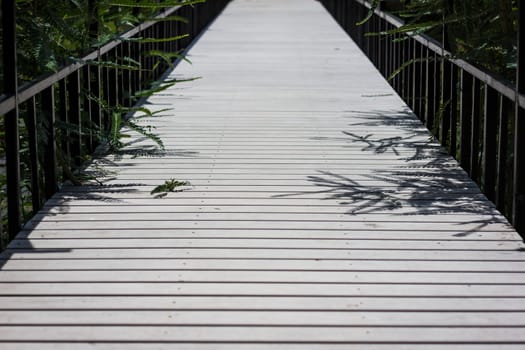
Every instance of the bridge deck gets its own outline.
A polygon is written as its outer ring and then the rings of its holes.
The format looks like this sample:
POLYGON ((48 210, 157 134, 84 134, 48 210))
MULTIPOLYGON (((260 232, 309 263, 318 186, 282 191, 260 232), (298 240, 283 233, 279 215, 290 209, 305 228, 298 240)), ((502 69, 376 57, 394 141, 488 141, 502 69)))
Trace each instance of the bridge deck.
POLYGON ((525 260, 522 241, 452 158, 448 157, 361 52, 315 0, 235 0, 189 52, 193 65, 181 63, 169 77, 203 77, 196 81, 168 89, 148 99, 147 107, 154 109, 174 108, 141 123, 155 125, 166 145, 166 152, 143 151, 153 143, 135 136, 121 154, 100 158, 90 170, 107 173, 104 186, 66 187, 51 200, 4 253, 0 281, 0 340, 2 349, 164 349, 181 342, 176 349, 387 349, 523 349, 525 338, 525 260), (183 190, 155 199, 149 191, 170 178, 192 183, 183 190))

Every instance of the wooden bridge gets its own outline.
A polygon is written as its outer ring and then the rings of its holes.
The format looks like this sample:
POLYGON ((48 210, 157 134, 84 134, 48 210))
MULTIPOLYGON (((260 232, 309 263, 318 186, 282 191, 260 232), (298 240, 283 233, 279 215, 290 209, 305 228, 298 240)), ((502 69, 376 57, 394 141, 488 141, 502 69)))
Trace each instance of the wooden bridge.
POLYGON ((166 145, 166 152, 156 151, 151 141, 134 135, 121 153, 99 158, 86 170, 103 179, 103 185, 64 186, 24 228, 2 255, 0 278, 0 349, 15 349, 285 349, 385 349, 523 349, 525 345, 525 257, 521 238, 450 155, 446 152, 319 2, 312 0, 234 0, 187 53, 192 65, 182 61, 166 78, 203 78, 161 92, 144 101, 151 110, 171 109, 141 122, 154 126, 166 145), (149 194, 155 187, 173 179, 190 183, 159 195, 149 194))

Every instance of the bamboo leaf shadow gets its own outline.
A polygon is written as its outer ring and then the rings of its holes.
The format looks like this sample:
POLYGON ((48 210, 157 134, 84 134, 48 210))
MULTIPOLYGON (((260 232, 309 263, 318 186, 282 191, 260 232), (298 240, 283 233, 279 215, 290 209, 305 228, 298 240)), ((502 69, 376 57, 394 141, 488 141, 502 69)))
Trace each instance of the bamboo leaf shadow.
MULTIPOLYGON (((467 236, 493 223, 508 224, 506 220, 486 198, 468 176, 435 140, 411 112, 403 111, 395 113, 388 113, 380 112, 359 112, 358 122, 349 125, 354 129, 358 126, 366 129, 379 130, 386 127, 389 131, 400 128, 400 136, 376 137, 373 133, 359 134, 352 130, 341 131, 344 137, 317 137, 316 140, 334 141, 347 143, 342 147, 361 145, 361 151, 373 155, 380 155, 390 152, 399 160, 399 164, 393 168, 368 171, 358 175, 347 176, 324 170, 318 170, 319 175, 311 175, 306 178, 316 186, 324 189, 314 192, 327 194, 326 199, 336 199, 341 204, 350 208, 347 214, 371 213, 389 211, 396 215, 409 216, 417 215, 466 214, 483 214, 485 218, 461 221, 457 225, 469 225, 470 227, 453 235, 459 237, 467 236)), ((294 193, 288 195, 299 195, 307 193, 294 193)))

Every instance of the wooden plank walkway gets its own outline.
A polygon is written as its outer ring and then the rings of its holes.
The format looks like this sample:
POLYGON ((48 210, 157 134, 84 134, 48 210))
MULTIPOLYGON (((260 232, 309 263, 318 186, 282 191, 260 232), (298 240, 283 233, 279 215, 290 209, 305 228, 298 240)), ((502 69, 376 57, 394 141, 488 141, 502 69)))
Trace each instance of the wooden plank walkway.
POLYGON ((520 238, 457 165, 433 140, 396 94, 318 2, 311 0, 234 0, 190 51, 191 64, 181 63, 169 77, 203 77, 195 82, 176 86, 148 99, 147 107, 154 109, 174 108, 145 122, 156 126, 167 147, 166 152, 139 151, 152 143, 135 136, 122 153, 99 159, 89 171, 107 173, 104 186, 66 187, 55 196, 4 252, 0 274, 0 349, 196 349, 200 350, 319 349, 506 349, 525 349, 525 255, 520 238), (185 190, 154 199, 149 191, 169 178, 192 182, 185 190))

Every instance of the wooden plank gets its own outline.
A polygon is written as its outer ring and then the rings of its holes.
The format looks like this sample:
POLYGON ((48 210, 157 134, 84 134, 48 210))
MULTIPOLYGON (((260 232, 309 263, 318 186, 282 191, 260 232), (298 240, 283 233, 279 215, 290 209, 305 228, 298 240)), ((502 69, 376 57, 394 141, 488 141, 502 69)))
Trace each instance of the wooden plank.
POLYGON ((431 241, 445 240, 450 241, 509 241, 520 242, 512 232, 489 231, 466 234, 460 231, 455 232, 434 230, 418 231, 391 230, 387 231, 371 230, 354 230, 350 231, 344 230, 312 230, 308 229, 292 230, 277 229, 273 230, 260 230, 251 228, 242 230, 219 229, 165 230, 138 229, 116 230, 93 229, 79 230, 41 230, 23 231, 18 235, 18 239, 28 238, 33 239, 96 239, 100 238, 111 239, 143 239, 147 236, 151 240, 166 238, 177 239, 195 239, 206 238, 210 239, 233 238, 242 238, 251 239, 255 238, 278 239, 299 239, 306 240, 310 239, 323 240, 368 240, 431 241))
MULTIPOLYGON (((142 342, 136 343, 131 342, 109 343, 92 342, 88 343, 70 342, 62 342, 58 343, 52 342, 40 343, 2 342, 2 348, 6 350, 46 350, 50 349, 55 350, 69 350, 73 348, 80 350, 90 350, 102 347, 109 350, 160 350, 168 344, 175 346, 180 350, 229 350, 233 348, 240 350, 265 350, 269 348, 270 344, 252 343, 248 344, 242 343, 166 343, 146 343, 142 342)), ((353 344, 349 343, 343 344, 303 344, 281 343, 276 345, 279 349, 288 350, 347 350, 362 349, 363 344, 353 344)), ((455 343, 453 349, 464 350, 522 350, 522 344, 459 344, 455 343)), ((417 350, 421 349, 421 344, 371 344, 369 342, 366 346, 368 350, 417 350)), ((439 350, 450 349, 450 344, 425 344, 425 349, 432 350, 439 350)))
POLYGON ((173 296, 280 296, 299 297, 303 296, 318 297, 396 297, 409 298, 432 297, 505 298, 525 298, 525 288, 509 284, 467 284, 463 283, 449 284, 417 284, 413 283, 401 284, 388 283, 384 284, 372 283, 360 284, 284 283, 252 283, 246 282, 210 283, 172 282, 128 282, 124 283, 110 282, 92 282, 88 283, 60 282, 37 282, 33 283, 25 282, 0 282, 0 296, 7 296, 173 296))
POLYGON ((473 261, 523 261, 523 252, 517 249, 503 250, 489 250, 477 251, 469 249, 463 250, 420 250, 400 249, 396 250, 388 249, 381 250, 373 249, 296 249, 284 248, 278 249, 261 247, 249 249, 227 247, 219 248, 183 248, 179 249, 169 248, 104 248, 83 248, 79 249, 63 248, 37 249, 32 248, 24 249, 7 249, 0 257, 6 258, 27 259, 132 259, 140 258, 149 259, 162 258, 160 259, 185 258, 205 259, 214 258, 218 259, 229 258, 252 259, 316 259, 339 260, 357 259, 364 260, 434 260, 438 261, 451 260, 459 262, 468 260, 473 261))
MULTIPOLYGON (((96 222, 97 227, 101 229, 132 229, 136 228, 151 229, 190 229, 194 228, 221 229, 247 229, 251 228, 262 229, 300 229, 307 227, 310 229, 335 229, 358 230, 374 229, 375 230, 400 230, 404 229, 412 231, 416 230, 420 231, 425 229, 431 221, 427 222, 400 222, 378 221, 369 222, 329 221, 306 221, 294 220, 256 221, 247 220, 243 221, 220 220, 204 221, 199 220, 193 221, 173 220, 171 221, 142 221, 142 226, 140 223, 132 221, 100 221, 96 222)), ((515 232, 508 224, 487 222, 486 220, 479 222, 475 220, 458 225, 458 223, 440 223, 439 229, 443 231, 457 231, 460 225, 460 232, 465 235, 481 231, 490 231, 515 232)), ((57 229, 55 230, 89 229, 93 227, 94 221, 79 221, 71 223, 60 221, 47 221, 43 222, 30 222, 24 227, 36 229, 57 229)), ((519 249, 522 246, 514 245, 515 249, 519 249)))
POLYGON ((250 283, 284 283, 353 284, 376 283, 389 284, 434 283, 438 285, 457 284, 476 284, 515 285, 517 289, 525 290, 525 273, 515 272, 492 273, 488 272, 425 272, 369 271, 275 271, 254 270, 250 271, 220 270, 211 269, 186 271, 182 270, 142 270, 139 275, 136 271, 91 271, 0 271, 0 282, 59 282, 146 282, 223 283, 245 282, 250 283))
MULTIPOLYGON (((230 212, 202 212, 192 213, 176 212, 171 215, 167 215, 164 213, 136 213, 131 219, 128 213, 115 213, 78 214, 72 213, 48 215, 46 214, 37 214, 31 221, 36 223, 51 222, 81 222, 86 221, 90 222, 97 221, 116 222, 126 221, 130 222, 137 221, 190 221, 194 220, 205 221, 250 221, 254 222, 263 221, 269 222, 276 221, 332 222, 338 222, 342 221, 351 222, 374 222, 378 223, 385 222, 393 223, 398 222, 406 222, 407 218, 403 216, 385 214, 381 215, 368 215, 364 213, 357 215, 353 215, 350 213, 297 213, 283 209, 280 213, 230 212)), ((510 226, 505 218, 501 214, 489 215, 456 215, 452 213, 446 216, 436 215, 421 215, 418 221, 422 223, 454 223, 458 225, 468 224, 474 222, 492 224, 499 223, 505 225, 510 226)))
MULTIPOLYGON (((330 179, 330 175, 326 177, 311 175, 306 178, 296 178, 288 180, 272 179, 263 179, 259 178, 244 180, 246 179, 217 179, 215 175, 213 179, 209 177, 203 180, 193 179, 191 183, 193 187, 202 186, 251 186, 255 187, 264 186, 274 187, 281 186, 287 186, 293 188, 299 186, 307 186, 316 182, 322 184, 321 180, 325 180, 327 186, 331 182, 337 185, 336 178, 330 179)), ((474 184, 466 179, 442 178, 422 179, 420 176, 419 179, 429 187, 442 187, 452 188, 456 187, 465 188, 475 188, 474 184)), ((129 179, 118 177, 120 178, 110 181, 106 181, 103 183, 120 184, 129 184, 131 180, 142 185, 149 186, 155 186, 159 184, 158 176, 155 178, 148 178, 144 176, 134 175, 129 179)), ((346 179, 349 187, 354 180, 366 186, 387 186, 392 180, 377 178, 373 179, 362 177, 359 179, 354 177, 346 179)), ((399 185, 403 187, 421 187, 423 184, 410 184, 410 178, 405 178, 406 184, 399 185)), ((339 181, 344 181, 344 178, 339 181)))
POLYGON ((473 343, 525 343, 525 335, 521 327, 509 328, 485 327, 482 332, 474 328, 457 328, 423 327, 416 330, 412 327, 396 327, 394 332, 392 327, 318 327, 314 333, 307 327, 244 327, 168 326, 114 326, 110 327, 96 326, 55 327, 51 326, 28 327, 18 326, 0 326, 0 337, 7 342, 18 339, 23 339, 27 341, 60 341, 131 342, 252 342, 260 343, 267 342, 268 334, 272 334, 272 342, 277 343, 289 342, 306 343, 399 343, 401 339, 408 339, 417 334, 417 340, 411 342, 420 344, 437 343, 447 343, 451 344, 468 342, 473 343))
POLYGON ((372 297, 360 296, 330 297, 320 296, 316 297, 300 296, 281 297, 276 296, 131 296, 40 296, 36 297, 24 296, 0 296, 0 310, 36 310, 40 311, 51 310, 156 310, 169 311, 192 310, 242 310, 246 311, 255 310, 284 311, 299 310, 322 311, 396 311, 400 312, 407 311, 418 312, 429 311, 450 312, 472 311, 483 312, 494 311, 525 312, 525 306, 523 298, 508 298, 496 296, 492 298, 460 297, 415 297, 411 298, 393 297, 372 297))
POLYGON ((271 249, 282 249, 355 250, 365 249, 374 250, 442 250, 448 251, 455 250, 473 251, 480 250, 495 251, 502 250, 506 251, 513 250, 518 250, 523 247, 522 241, 498 241, 496 246, 493 241, 467 241, 455 240, 449 241, 441 240, 433 241, 403 240, 357 240, 345 239, 341 240, 303 239, 264 239, 260 238, 236 239, 227 238, 175 239, 160 238, 156 239, 124 239, 36 239, 30 240, 20 239, 14 240, 9 244, 9 249, 73 249, 98 248, 102 249, 111 248, 154 248, 189 249, 207 248, 254 249, 260 248, 271 249))
MULTIPOLYGON (((282 207, 304 207, 311 208, 314 212, 326 207, 337 208, 332 210, 350 210, 354 207, 359 207, 358 203, 353 203, 343 198, 327 198, 322 200, 309 198, 274 197, 254 198, 248 202, 242 198, 225 197, 221 198, 185 198, 182 202, 178 196, 168 196, 161 199, 155 198, 135 198, 131 200, 123 200, 117 201, 119 205, 115 205, 115 201, 109 200, 105 201, 101 198, 85 196, 85 199, 65 196, 61 197, 58 196, 48 201, 42 212, 66 212, 70 210, 74 212, 78 208, 85 207, 89 210, 102 210, 107 213, 113 207, 115 212, 131 212, 133 207, 142 208, 147 212, 162 207, 161 212, 168 210, 184 210, 181 208, 194 208, 194 210, 212 210, 216 208, 231 208, 236 206, 241 207, 246 211, 255 210, 249 208, 258 207, 264 208, 260 212, 267 212, 271 210, 281 211, 282 207)), ((437 201, 431 199, 425 200, 405 200, 399 199, 400 208, 386 208, 389 213, 401 214, 414 213, 414 207, 417 203, 421 208, 420 215, 428 214, 427 210, 440 209, 444 211, 459 214, 463 211, 477 211, 483 208, 483 213, 497 213, 493 205, 488 201, 463 198, 448 201, 444 198, 437 201)), ((372 214, 384 207, 381 202, 373 202, 366 205, 370 209, 367 213, 372 214)))
POLYGON ((269 271, 354 271, 363 272, 367 271, 420 272, 476 272, 525 273, 525 262, 521 261, 504 262, 500 261, 483 262, 475 261, 462 261, 460 265, 455 261, 429 261, 421 260, 416 263, 412 261, 381 260, 373 261, 345 260, 317 260, 313 259, 279 260, 212 259, 200 260, 183 258, 170 260, 164 259, 137 259, 130 260, 110 259, 99 260, 93 259, 66 259, 48 260, 36 259, 32 260, 24 259, 10 259, 3 264, 2 271, 20 271, 24 270, 37 271, 51 270, 56 271, 76 270, 83 271, 113 271, 117 273, 121 270, 150 270, 161 271, 165 270, 178 271, 206 270, 269 271))
POLYGON ((388 312, 374 311, 334 311, 330 312, 316 311, 222 311, 202 310, 184 311, 180 310, 168 311, 159 310, 155 311, 143 310, 124 311, 120 310, 75 310, 71 311, 63 310, 46 310, 44 314, 25 310, 12 311, 4 310, 0 313, 0 327, 7 325, 26 326, 60 326, 69 325, 67 327, 99 325, 103 319, 104 325, 149 326, 239 326, 243 327, 258 326, 267 326, 274 327, 279 326, 326 327, 465 327, 495 327, 524 328, 525 312, 482 312, 474 311, 450 312, 392 311, 388 312))
MULTIPOLYGON (((66 205, 47 206, 39 212, 40 216, 46 215, 58 217, 70 214, 79 217, 86 217, 91 214, 124 214, 153 213, 164 214, 187 213, 221 213, 225 214, 246 213, 276 214, 285 212, 292 214, 351 214, 351 210, 358 210, 359 206, 355 203, 341 203, 341 201, 323 201, 322 203, 309 205, 307 200, 260 200, 244 206, 240 205, 241 201, 233 199, 227 200, 187 200, 182 204, 178 200, 170 201, 168 197, 161 201, 155 200, 135 200, 131 203, 123 203, 118 206, 108 203, 96 203, 78 200, 66 205)), ((440 213, 440 209, 445 210, 456 216, 474 216, 472 212, 477 208, 486 206, 487 210, 483 212, 482 216, 490 214, 492 218, 501 218, 501 214, 486 202, 472 202, 464 201, 452 202, 447 208, 446 203, 438 204, 429 201, 421 204, 426 207, 421 210, 421 215, 426 211, 429 218, 440 213)), ((373 210, 367 213, 367 217, 389 214, 388 217, 393 217, 397 215, 414 213, 405 203, 400 208, 388 209, 378 205, 370 206, 373 210)))

